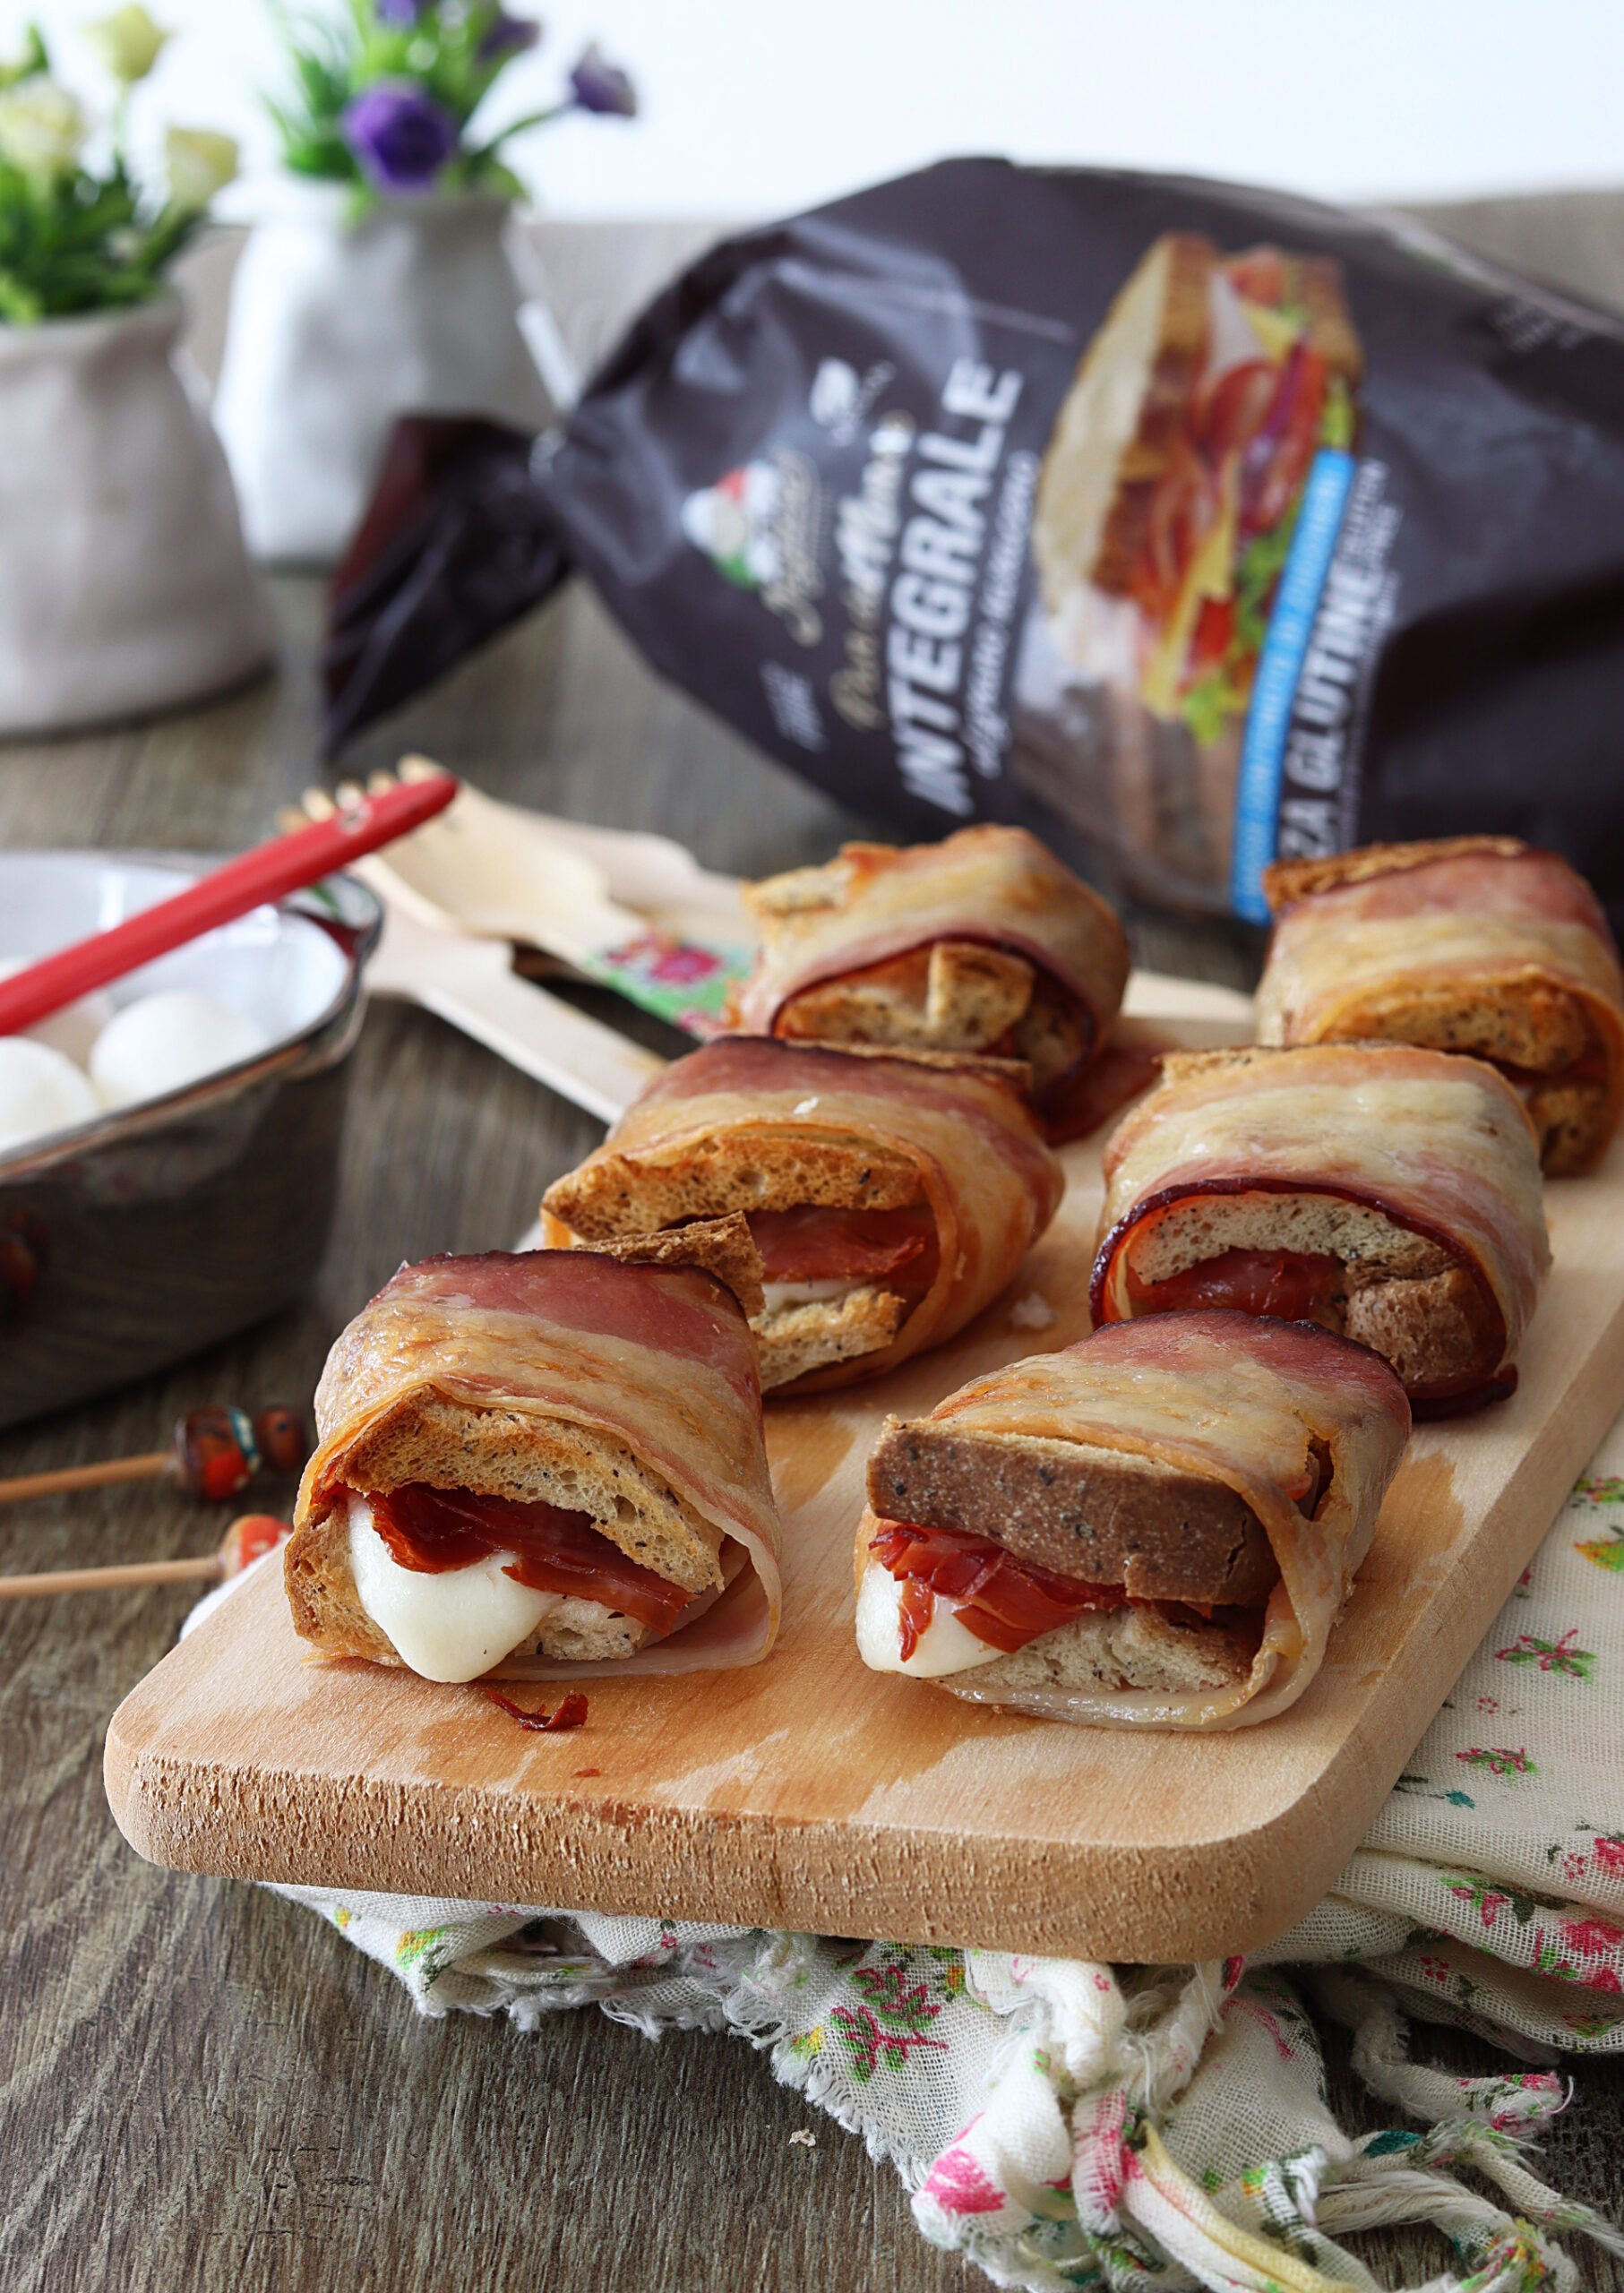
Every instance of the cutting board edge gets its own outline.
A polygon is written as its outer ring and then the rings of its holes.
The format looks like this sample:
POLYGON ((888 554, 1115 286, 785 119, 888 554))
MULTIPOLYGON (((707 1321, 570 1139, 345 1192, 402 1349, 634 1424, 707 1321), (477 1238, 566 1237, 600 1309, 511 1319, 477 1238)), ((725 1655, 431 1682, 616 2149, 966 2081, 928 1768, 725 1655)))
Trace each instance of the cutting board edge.
POLYGON ((1260 1947, 1295 1924, 1334 1881, 1342 1856, 1304 1848, 1302 1805, 1324 1796, 1335 1773, 1320 1773, 1264 1824, 1193 1842, 1045 1842, 1039 1862, 1043 1900, 1034 1902, 1032 1841, 1022 1834, 919 1833, 891 1825, 621 1802, 528 1801, 520 1822, 502 1790, 326 1778, 328 1822, 313 1836, 307 1778, 292 1769, 252 1772, 147 1752, 122 1734, 123 1705, 109 1727, 103 1768, 110 1809, 126 1842, 150 1863, 198 1875, 279 1884, 657 1916, 840 1934, 856 1926, 897 1942, 987 1947, 1121 1961, 1215 1958, 1260 1947), (850 1889, 853 1871, 862 1872, 860 1905, 850 1889))

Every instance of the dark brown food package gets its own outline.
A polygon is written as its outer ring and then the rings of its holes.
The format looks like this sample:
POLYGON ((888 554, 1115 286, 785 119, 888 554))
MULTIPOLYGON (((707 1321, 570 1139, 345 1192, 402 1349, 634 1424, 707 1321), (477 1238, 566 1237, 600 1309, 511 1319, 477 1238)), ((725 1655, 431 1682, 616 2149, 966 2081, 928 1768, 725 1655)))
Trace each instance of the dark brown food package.
POLYGON ((1370 840, 1502 830, 1566 855, 1624 912, 1624 325, 1465 254, 1425 232, 1267 193, 1190 180, 967 161, 944 164, 714 248, 644 313, 561 429, 534 442, 485 423, 418 419, 400 425, 373 507, 334 587, 328 651, 333 746, 581 570, 655 664, 800 774, 915 837, 978 818, 1019 820, 1131 891, 1263 922, 1262 866, 1370 840))

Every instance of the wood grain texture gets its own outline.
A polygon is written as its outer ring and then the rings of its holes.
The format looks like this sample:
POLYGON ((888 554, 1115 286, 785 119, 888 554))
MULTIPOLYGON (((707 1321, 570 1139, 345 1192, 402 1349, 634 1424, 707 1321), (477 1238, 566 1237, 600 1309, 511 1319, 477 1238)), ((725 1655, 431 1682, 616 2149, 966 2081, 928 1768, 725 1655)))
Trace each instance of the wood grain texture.
MULTIPOLYGON (((423 2293, 472 2277, 497 2292, 594 2293, 620 2283, 661 2292, 968 2293, 985 2280, 919 2240, 897 2177, 773 2082, 752 2049, 695 2032, 649 2042, 593 2013, 561 2015, 532 2038, 464 2017, 420 2022, 391 1979, 295 1907, 248 1886, 161 1872, 133 1857, 112 1826, 100 1779, 107 1715, 171 1645, 185 1592, 8 1605, 0 1626, 0 2279, 15 2292, 423 2293), (787 2140, 810 2124, 815 2152, 787 2140)), ((404 1257, 496 1245, 519 1231, 537 1189, 595 1143, 597 1126, 420 1011, 379 1004, 363 1034, 344 1155, 339 1220, 317 1286, 301 1307, 174 1371, 64 1416, 0 1436, 0 1472, 19 1473, 150 1447, 182 1410, 228 1396, 308 1392, 333 1333, 404 1257)), ((826 803, 652 679, 585 592, 568 593, 352 752, 367 769, 417 746, 511 799, 613 824, 668 829, 713 866, 757 872, 828 857, 841 837, 872 828, 826 803)), ((220 852, 269 833, 275 810, 320 777, 314 760, 315 582, 278 583, 279 673, 212 707, 94 737, 0 746, 0 837, 13 847, 90 844, 220 852)), ((189 1553, 225 1522, 161 1488, 47 1500, 0 1515, 0 1565, 14 1570, 189 1553)), ((1618 2219, 1624 2215, 1624 2063, 1578 2065, 1577 2100, 1538 2155, 1550 2180, 1618 2219)), ((1256 974, 1247 934, 1141 916, 1132 929, 1141 962, 1247 987, 1256 974)), ((1362 2245, 1381 2282, 1415 2281, 1444 2263, 1436 2240, 1408 2231, 1362 2245)), ((1391 2122, 1358 2083, 1334 2032, 1327 2058, 1331 2107, 1353 2132, 1391 2122)), ((1504 2066, 1495 2049, 1458 2032, 1421 2030, 1416 2054, 1462 2074, 1504 2066)), ((1608 215, 1585 244, 1624 300, 1624 242, 1608 215)), ((1597 2293, 1624 2293, 1624 2266, 1587 2253, 1584 2281, 1597 2293)), ((597 278, 597 331, 623 305, 597 278)), ((219 298, 201 314, 203 343, 219 340, 219 298)), ((637 1022, 651 1048, 674 1047, 657 1022, 637 1022)), ((1554 226, 1540 259, 1561 265, 1554 226)))
MULTIPOLYGON (((867 1387, 768 1408, 769 1447, 785 1531, 784 1627, 776 1653, 760 1668, 666 1681, 591 1681, 588 1734, 555 1739, 523 1734, 475 1688, 445 1688, 353 1660, 315 1662, 293 1632, 276 1572, 265 1569, 145 1680, 114 1716, 106 1753, 109 1798, 125 1837, 152 1860, 226 1876, 641 1912, 1115 1960, 1180 1962, 1260 1946, 1296 1922, 1331 1885, 1624 1399, 1624 1145, 1596 1175, 1547 1189, 1556 1265, 1523 1351, 1518 1394, 1493 1410, 1416 1431, 1320 1675, 1290 1712, 1260 1727, 1202 1737, 1068 1727, 975 1707, 922 1684, 867 1672, 854 1647, 851 1550, 869 1454, 886 1413, 917 1417, 970 1377, 1081 1336, 1103 1183, 1098 1138, 1065 1150, 1069 1186, 1059 1215, 1010 1289, 957 1340, 867 1387), (1039 1338, 1010 1320, 1011 1303, 1035 1293, 1057 1317, 1039 1338), (580 1781, 583 1744, 599 1773, 580 1781)), ((1167 1035, 1233 1038, 1242 1031, 1210 1022, 1167 1035)))

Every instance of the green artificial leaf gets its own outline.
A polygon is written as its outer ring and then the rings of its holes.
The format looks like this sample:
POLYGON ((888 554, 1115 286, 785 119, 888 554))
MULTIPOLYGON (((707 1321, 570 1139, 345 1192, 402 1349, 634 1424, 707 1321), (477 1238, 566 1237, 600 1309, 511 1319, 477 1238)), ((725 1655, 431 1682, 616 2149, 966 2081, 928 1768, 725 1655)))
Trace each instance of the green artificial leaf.
POLYGON ((41 33, 36 24, 28 26, 21 55, 11 63, 0 63, 0 90, 38 74, 49 74, 49 59, 41 33))
POLYGON ((0 321, 26 324, 36 322, 44 313, 39 296, 26 281, 8 269, 0 266, 0 321))

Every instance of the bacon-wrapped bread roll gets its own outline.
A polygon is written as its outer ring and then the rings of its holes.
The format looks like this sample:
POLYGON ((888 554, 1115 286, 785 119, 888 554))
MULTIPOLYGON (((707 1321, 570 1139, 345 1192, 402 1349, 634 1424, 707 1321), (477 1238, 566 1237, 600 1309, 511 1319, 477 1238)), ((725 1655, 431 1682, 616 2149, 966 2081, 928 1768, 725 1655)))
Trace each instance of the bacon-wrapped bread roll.
POLYGON ((1397 1045, 1330 1045, 1285 1049, 1251 1047, 1167 1056, 1161 1083, 1120 1124, 1104 1148, 1106 1193, 1090 1291, 1096 1323, 1210 1306, 1314 1321, 1373 1347, 1395 1367, 1418 1414, 1451 1414, 1506 1396, 1516 1387, 1515 1359, 1550 1261, 1535 1135, 1516 1092, 1494 1069, 1476 1060, 1397 1045))
POLYGON ((1577 1175, 1597 1164, 1616 1129, 1624 1099, 1624 976, 1607 921, 1589 888, 1562 859, 1508 837, 1468 837, 1431 843, 1369 846, 1324 860, 1277 863, 1264 872, 1264 888, 1277 918, 1258 998, 1258 1038, 1269 1045, 1377 1038, 1473 1054, 1494 1063, 1521 1092, 1540 1139, 1544 1169, 1552 1175, 1577 1175))
POLYGON ((1066 1349, 1023 1361, 966 1385, 920 1421, 887 1420, 868 1466, 869 1503, 856 1541, 859 1653, 872 1669, 930 1679, 962 1696, 1063 1721, 1213 1730, 1262 1722, 1292 1705, 1314 1676, 1408 1438, 1410 1412, 1398 1379, 1377 1355, 1316 1327, 1212 1310, 1109 1326, 1066 1349))
POLYGON ((408 1667, 432 1679, 545 1679, 738 1668, 765 1657, 778 1635, 780 1534, 765 1455, 758 1370, 743 1305, 702 1266, 628 1263, 583 1250, 435 1258, 401 1270, 336 1340, 315 1396, 320 1445, 305 1473, 284 1572, 296 1630, 322 1653, 408 1667))
POLYGON ((955 1334, 1005 1286, 1056 1210, 1065 1181, 1018 1087, 1022 1071, 976 1061, 885 1057, 740 1035, 721 1039, 672 1063, 612 1129, 602 1146, 547 1191, 548 1239, 606 1240, 743 1211, 763 1259, 765 1305, 754 1319, 764 1387, 813 1391, 879 1373, 955 1334))
POLYGON ((737 1020, 748 1031, 795 1040, 1008 1056, 1027 1061, 1040 1105, 1056 1107, 1089 1059, 1103 1047, 1121 1003, 1129 969, 1128 944, 1113 909, 1024 829, 986 823, 958 831, 938 844, 903 848, 849 843, 829 864, 794 871, 746 888, 744 898, 761 932, 761 951, 737 1001, 737 1020))

